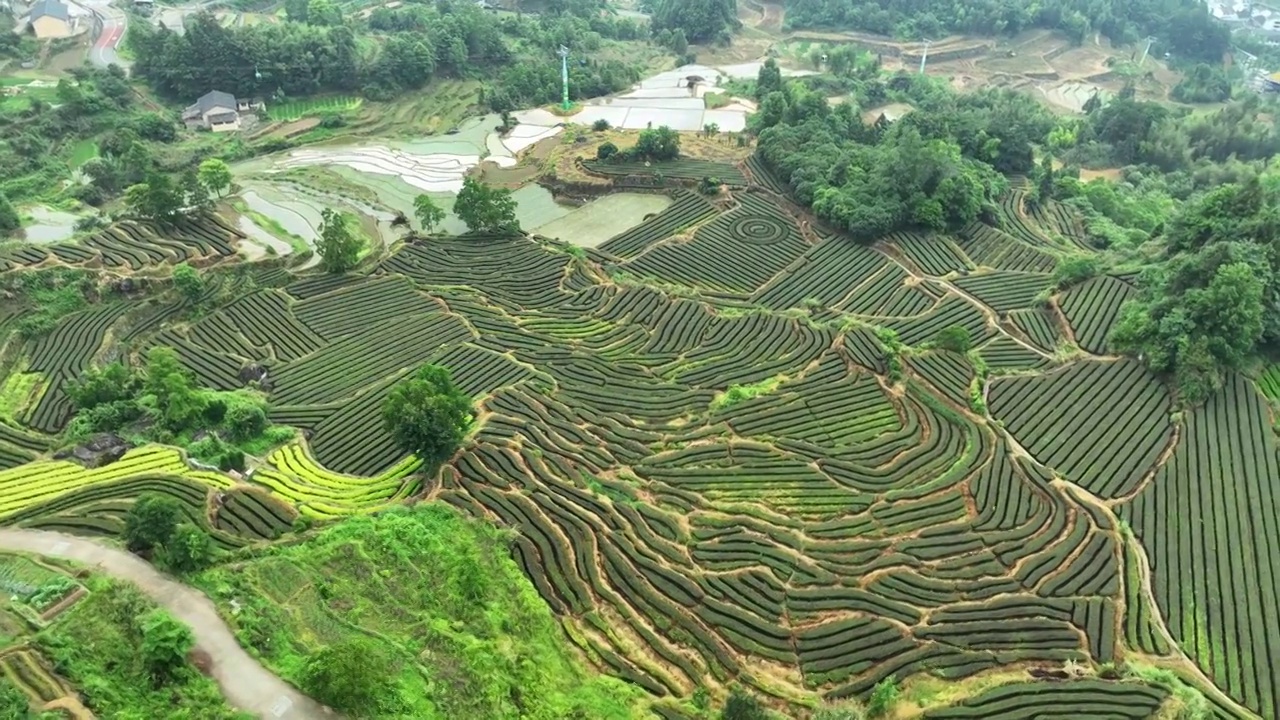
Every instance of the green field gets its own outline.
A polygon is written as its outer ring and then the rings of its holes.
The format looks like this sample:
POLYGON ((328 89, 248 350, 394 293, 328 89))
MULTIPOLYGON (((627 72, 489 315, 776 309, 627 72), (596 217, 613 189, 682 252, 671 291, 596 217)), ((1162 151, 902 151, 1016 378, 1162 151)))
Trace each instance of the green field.
POLYGON ((268 105, 267 112, 272 121, 281 122, 289 122, 307 117, 347 113, 358 109, 363 102, 360 98, 349 96, 334 96, 329 97, 290 101, 282 103, 272 103, 268 105))

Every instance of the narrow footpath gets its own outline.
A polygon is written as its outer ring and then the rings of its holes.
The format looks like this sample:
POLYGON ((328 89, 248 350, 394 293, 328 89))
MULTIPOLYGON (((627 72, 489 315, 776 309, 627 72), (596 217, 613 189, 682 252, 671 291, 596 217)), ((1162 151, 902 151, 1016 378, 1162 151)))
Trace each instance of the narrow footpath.
POLYGON ((155 602, 192 629, 197 649, 204 651, 211 660, 211 675, 220 687, 230 706, 261 718, 285 720, 312 720, 338 716, 302 694, 265 668, 241 647, 230 629, 218 614, 213 604, 203 593, 163 575, 148 563, 127 552, 90 539, 56 532, 20 529, 0 529, 0 551, 21 552, 78 562, 113 578, 133 584, 155 602))

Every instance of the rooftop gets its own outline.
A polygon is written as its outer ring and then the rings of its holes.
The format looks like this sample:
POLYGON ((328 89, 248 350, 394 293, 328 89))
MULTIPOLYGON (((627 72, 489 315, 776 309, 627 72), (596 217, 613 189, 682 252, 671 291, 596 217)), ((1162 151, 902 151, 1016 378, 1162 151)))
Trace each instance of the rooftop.
POLYGON ((69 20, 70 16, 68 8, 61 0, 38 0, 31 7, 29 14, 29 20, 32 21, 42 17, 51 17, 65 21, 69 20))

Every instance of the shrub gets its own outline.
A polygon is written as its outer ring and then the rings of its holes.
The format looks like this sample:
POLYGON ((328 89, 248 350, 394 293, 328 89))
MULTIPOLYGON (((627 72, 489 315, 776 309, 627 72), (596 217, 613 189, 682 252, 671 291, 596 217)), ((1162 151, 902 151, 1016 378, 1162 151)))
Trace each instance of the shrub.
POLYGON ((619 151, 616 145, 611 142, 605 142, 598 147, 596 155, 597 160, 607 160, 617 155, 619 151))
POLYGON ((611 125, 607 119, 602 118, 595 121, 592 126, 592 129, 597 132, 602 132, 610 129, 611 125))
POLYGON ((186 656, 195 645, 191 630, 163 610, 156 609, 139 618, 139 628, 142 640, 141 647, 143 657, 153 676, 161 682, 174 678, 186 665, 186 656))
POLYGON ((190 524, 183 524, 178 526, 163 548, 163 559, 166 567, 175 573, 190 573, 206 568, 211 564, 214 556, 214 548, 210 536, 202 529, 190 524))
POLYGON ((128 549, 135 551, 143 551, 152 549, 165 543, 171 538, 182 515, 180 507, 176 501, 166 496, 155 493, 145 493, 135 502, 126 515, 125 520, 124 536, 128 549))
POLYGON ((972 345, 971 337, 967 329, 958 325, 952 325, 938 332, 934 339, 933 343, 936 348, 953 351, 959 353, 967 353, 972 345))
POLYGON ((867 705, 867 717, 872 718, 887 717, 893 709, 899 698, 900 693, 895 680, 891 677, 876 684, 873 689, 867 705))

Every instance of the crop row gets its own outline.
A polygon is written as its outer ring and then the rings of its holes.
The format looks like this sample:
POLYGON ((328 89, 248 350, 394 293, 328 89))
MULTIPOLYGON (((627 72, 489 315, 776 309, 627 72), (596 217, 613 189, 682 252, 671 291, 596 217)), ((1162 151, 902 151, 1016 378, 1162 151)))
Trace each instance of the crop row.
POLYGON ((568 259, 567 255, 552 253, 529 239, 501 236, 468 236, 455 239, 434 238, 429 242, 408 245, 383 263, 382 268, 387 271, 401 273, 424 285, 445 287, 462 286, 476 290, 496 302, 514 308, 533 308, 553 306, 564 298, 560 285, 568 259))
POLYGON ((416 290, 411 283, 402 278, 386 277, 349 285, 322 295, 310 297, 297 303, 292 314, 306 327, 330 341, 358 333, 374 319, 430 313, 439 310, 438 306, 416 290))
POLYGON ((235 488, 220 495, 215 514, 215 526, 220 530, 249 539, 271 540, 290 530, 297 513, 279 501, 259 491, 245 488, 235 488))
POLYGON ((371 324, 364 332, 344 338, 296 362, 283 365, 273 373, 278 401, 288 404, 309 404, 336 401, 405 368, 411 368, 426 361, 442 347, 470 340, 471 334, 455 316, 438 313, 387 319, 371 324))
POLYGON ((1080 718, 1106 718, 1114 720, 1146 720, 1156 715, 1169 693, 1166 688, 1133 682, 1115 682, 1093 679, 1074 679, 1055 683, 1017 682, 998 686, 962 701, 952 707, 927 711, 924 716, 929 720, 1076 720, 1080 718))
POLYGON ((1052 352, 1056 350, 1060 335, 1056 322, 1050 310, 1039 307, 1011 311, 1008 318, 1016 328, 1023 333, 1030 342, 1038 348, 1046 352, 1052 352))
POLYGON ((976 344, 987 338, 993 332, 988 328, 986 316, 971 303, 953 295, 947 295, 932 312, 916 318, 893 320, 884 323, 897 332, 902 342, 908 345, 915 345, 935 339, 939 332, 953 325, 963 327, 969 334, 972 341, 976 344))
POLYGON ((753 297, 753 302, 775 310, 800 307, 808 301, 814 301, 820 306, 834 306, 851 291, 887 265, 890 261, 885 255, 871 248, 855 243, 844 237, 836 236, 826 238, 806 251, 804 255, 753 297))
POLYGON ((960 231, 957 244, 976 265, 1000 270, 1047 273, 1053 271, 1057 262, 1054 256, 987 225, 975 221, 960 231))
POLYGON ((945 397, 961 405, 967 405, 969 400, 969 387, 975 375, 974 367, 964 356, 948 351, 938 351, 924 354, 910 356, 907 363, 911 368, 945 397))
POLYGON ((716 209, 701 197, 687 190, 678 190, 673 193, 674 203, 662 211, 638 225, 606 241, 599 246, 599 250, 623 259, 631 259, 645 251, 651 245, 697 225, 716 214, 716 209))
POLYGON ((289 502, 299 504, 301 513, 317 518, 328 519, 358 512, 366 512, 384 507, 414 494, 421 483, 415 474, 422 462, 410 456, 376 477, 356 477, 331 472, 320 466, 299 445, 288 445, 275 451, 268 457, 268 462, 276 469, 260 469, 252 474, 252 481, 265 487, 289 502))
POLYGON ((759 207, 749 208, 745 206, 719 216, 696 231, 693 239, 687 242, 658 244, 617 267, 623 270, 644 276, 719 292, 749 294, 760 288, 809 249, 795 229, 792 220, 779 211, 766 214, 759 207))
POLYGON ((1001 334, 997 336, 980 348, 978 353, 991 371, 1015 371, 1043 369, 1052 362, 1048 357, 1026 346, 1009 336, 1001 334))
POLYGON ((179 262, 193 259, 227 257, 235 254, 234 242, 244 237, 241 233, 213 215, 194 219, 186 219, 165 227, 130 221, 117 223, 85 239, 82 244, 57 244, 46 246, 27 245, 11 248, 0 254, 0 270, 41 264, 52 256, 68 264, 85 265, 100 259, 103 264, 139 270, 150 265, 179 262))
POLYGON ((1032 247, 1047 248, 1055 248, 1057 244, 1052 241, 1037 224, 1029 221, 1024 211, 1025 207, 1026 196, 1023 191, 1014 190, 1004 194, 999 200, 996 207, 1001 226, 1004 230, 1018 240, 1032 247))
POLYGON ((54 674, 35 651, 22 647, 7 650, 0 654, 0 675, 6 678, 25 695, 40 706, 68 695, 71 691, 67 684, 54 674))
POLYGON ((1077 211, 1057 201, 1050 199, 1039 199, 1030 210, 1030 214, 1039 224, 1064 238, 1079 250, 1093 250, 1086 240, 1087 234, 1084 228, 1083 220, 1077 211))
MULTIPOLYGON (((285 362, 306 356, 323 345, 323 341, 316 336, 316 331, 296 318, 286 295, 277 290, 267 290, 242 297, 209 319, 224 318, 226 326, 233 329, 248 342, 248 348, 237 339, 226 340, 213 335, 211 327, 205 327, 208 320, 197 324, 193 337, 212 348, 241 355, 252 348, 272 348, 276 359, 285 362)), ((374 316, 361 315, 366 323, 374 316)), ((260 353, 256 353, 246 357, 258 357, 260 353)))
POLYGON ((652 162, 640 160, 619 162, 609 161, 589 161, 583 163, 584 167, 594 173, 610 176, 638 175, 643 176, 664 176, 669 178, 685 180, 700 180, 704 178, 715 178, 726 184, 743 188, 748 184, 746 178, 740 170, 731 164, 687 158, 680 158, 675 160, 652 162))
POLYGON ((8 515, 33 504, 48 501, 60 495, 82 487, 140 475, 157 474, 182 475, 188 470, 177 450, 156 446, 146 446, 129 451, 118 461, 97 469, 89 469, 72 462, 51 460, 39 461, 0 472, 0 517, 8 515))
POLYGON ((790 438, 833 449, 873 442, 875 438, 898 427, 899 423, 895 407, 889 402, 874 379, 867 373, 848 374, 838 359, 827 358, 823 361, 819 369, 793 385, 784 386, 776 392, 735 405, 725 415, 725 420, 739 436, 790 438))
POLYGON ((1172 406, 1166 389, 1140 362, 1129 360, 1113 362, 1078 363, 1051 374, 1032 377, 1002 378, 993 381, 990 397, 991 415, 1004 422, 1009 431, 1034 457, 1096 495, 1107 498, 1125 495, 1135 489, 1155 464, 1174 433, 1168 416, 1172 406))
POLYGON ((1129 285, 1118 279, 1110 276, 1098 276, 1065 292, 1060 301, 1062 311, 1073 332, 1077 344, 1086 351, 1100 355, 1109 352, 1108 336, 1119 316, 1124 303, 1136 295, 1136 291, 1129 285))
POLYGON ((1051 276, 1042 274, 995 271, 986 273, 971 275, 953 280, 955 286, 976 298, 996 311, 1001 313, 1021 308, 1029 308, 1035 303, 1037 296, 1051 286, 1051 276))
POLYGON ((929 235, 912 232, 896 232, 880 240, 898 251, 927 275, 936 276, 943 276, 956 272, 965 272, 973 267, 960 249, 947 236, 929 235))
POLYGON ((977 514, 974 525, 975 529, 995 531, 1012 530, 1032 521, 1038 509, 1046 506, 1045 491, 1024 476, 1011 458, 1009 448, 1002 442, 988 465, 971 479, 969 488, 974 500, 977 514))
POLYGON ((1245 378, 1234 374, 1204 404, 1186 412, 1184 429, 1174 453, 1130 504, 1122 505, 1122 517, 1130 524, 1150 560, 1152 590, 1171 635, 1224 692, 1254 712, 1269 718, 1280 704, 1280 678, 1273 670, 1280 662, 1280 619, 1274 598, 1280 597, 1280 540, 1274 520, 1280 510, 1280 500, 1274 480, 1280 473, 1268 404, 1245 378))

